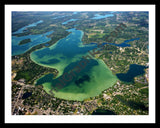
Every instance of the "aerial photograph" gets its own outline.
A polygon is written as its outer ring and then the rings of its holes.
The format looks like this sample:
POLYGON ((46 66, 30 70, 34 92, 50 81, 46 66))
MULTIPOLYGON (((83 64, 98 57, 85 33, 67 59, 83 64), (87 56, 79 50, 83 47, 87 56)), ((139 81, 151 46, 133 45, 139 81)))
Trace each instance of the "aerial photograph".
POLYGON ((11 83, 11 114, 14 115, 149 115, 149 11, 12 11, 11 14, 11 83))

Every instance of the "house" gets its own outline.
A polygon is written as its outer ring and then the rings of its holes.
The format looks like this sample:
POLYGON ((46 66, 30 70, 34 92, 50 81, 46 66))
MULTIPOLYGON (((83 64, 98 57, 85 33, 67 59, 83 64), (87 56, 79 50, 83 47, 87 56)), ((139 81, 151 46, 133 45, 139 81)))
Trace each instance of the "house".
POLYGON ((18 82, 25 83, 25 79, 21 78, 23 79, 19 79, 18 82))

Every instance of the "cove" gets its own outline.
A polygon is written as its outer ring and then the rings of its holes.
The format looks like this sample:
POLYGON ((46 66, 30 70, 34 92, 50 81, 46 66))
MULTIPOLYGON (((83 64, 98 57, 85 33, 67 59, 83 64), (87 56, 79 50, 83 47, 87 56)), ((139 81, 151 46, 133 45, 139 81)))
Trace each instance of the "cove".
POLYGON ((31 48, 39 44, 45 43, 51 40, 51 38, 46 37, 54 32, 52 31, 47 32, 42 34, 34 35, 30 35, 18 37, 16 36, 12 36, 12 56, 17 55, 23 54, 24 53, 30 49, 31 48), (25 39, 29 39, 32 41, 25 44, 21 45, 18 44, 23 40, 25 39))
MULTIPOLYGON (((88 51, 89 51, 97 47, 95 44, 83 45, 83 42, 81 40, 83 35, 83 31, 77 30, 73 28, 73 29, 66 30, 70 32, 71 32, 68 36, 60 40, 56 43, 47 48, 43 48, 33 52, 30 54, 30 58, 36 63, 42 66, 53 68, 57 69, 59 73, 58 72, 58 76, 54 77, 53 74, 47 74, 43 76, 35 81, 36 85, 43 85, 43 86, 47 93, 51 93, 49 91, 53 88, 57 88, 57 83, 59 83, 58 79, 62 77, 64 73, 71 72, 72 69, 83 59, 82 56, 89 55, 88 51)), ((60 98, 68 100, 74 100, 81 101, 88 98, 93 97, 100 94, 102 91, 110 87, 116 82, 117 78, 117 77, 112 74, 112 73, 103 61, 98 59, 92 58, 93 59, 88 59, 89 63, 83 68, 78 72, 76 72, 72 79, 63 85, 62 85, 61 89, 57 91, 53 90, 52 91, 55 95, 53 96, 60 98)))
POLYGON ((127 82, 134 82, 134 77, 135 77, 139 75, 141 75, 145 73, 144 69, 148 67, 146 66, 144 66, 135 64, 131 64, 129 69, 127 73, 120 73, 115 75, 122 81, 127 82))
POLYGON ((17 34, 22 33, 27 30, 27 28, 33 27, 38 25, 36 24, 39 24, 43 22, 43 20, 39 20, 41 21, 38 21, 29 25, 23 27, 19 29, 15 32, 13 32, 13 34, 17 34))

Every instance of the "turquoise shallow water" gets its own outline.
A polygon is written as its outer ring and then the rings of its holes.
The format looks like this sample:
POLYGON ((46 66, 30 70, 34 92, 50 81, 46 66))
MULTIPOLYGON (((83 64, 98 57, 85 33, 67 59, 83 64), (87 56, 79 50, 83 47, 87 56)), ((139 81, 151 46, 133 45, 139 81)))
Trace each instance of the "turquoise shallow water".
POLYGON ((111 17, 115 15, 111 14, 108 14, 104 15, 95 14, 95 17, 91 18, 92 19, 102 19, 107 17, 111 17))
POLYGON ((37 63, 44 66, 51 67, 51 68, 53 67, 59 70, 60 74, 59 75, 63 72, 64 68, 72 62, 80 61, 82 57, 83 56, 87 54, 88 52, 89 51, 97 47, 95 44, 89 45, 82 45, 81 39, 83 35, 83 32, 79 30, 74 29, 70 29, 67 31, 72 32, 72 33, 67 36, 67 37, 60 40, 55 44, 47 48, 44 48, 36 51, 31 54, 31 59, 37 63))
POLYGON ((83 32, 79 30, 73 29, 69 29, 68 31, 72 33, 67 36, 67 37, 60 40, 55 44, 47 48, 43 48, 39 50, 32 52, 30 58, 36 63, 40 65, 57 69, 59 72, 58 76, 54 79, 52 74, 48 74, 43 76, 37 80, 36 81, 36 85, 40 85, 42 84, 47 92, 50 93, 49 91, 52 90, 56 97, 71 100, 83 100, 87 98, 95 96, 99 94, 104 90, 111 86, 116 82, 117 78, 116 76, 112 75, 112 73, 105 64, 102 60, 100 60, 93 58, 89 58, 86 64, 84 64, 80 65, 80 61, 81 63, 83 59, 82 56, 84 56, 89 55, 88 51, 90 51, 98 46, 96 44, 84 45, 83 45, 81 40, 83 35, 83 32), (79 71, 76 71, 72 72, 77 66, 79 71), (59 89, 56 92, 55 89, 59 89), (73 74, 69 74, 67 73, 72 73, 73 74), (68 74, 69 75, 64 75, 64 74, 68 74), (65 76, 65 81, 64 79, 65 76))

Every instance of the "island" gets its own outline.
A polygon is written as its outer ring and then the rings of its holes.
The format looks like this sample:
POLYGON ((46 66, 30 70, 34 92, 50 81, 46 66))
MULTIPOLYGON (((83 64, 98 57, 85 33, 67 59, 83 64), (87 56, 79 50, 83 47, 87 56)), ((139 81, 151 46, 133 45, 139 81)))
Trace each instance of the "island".
POLYGON ((28 43, 32 41, 31 40, 30 38, 26 39, 25 39, 21 41, 20 41, 19 45, 23 45, 28 43))

